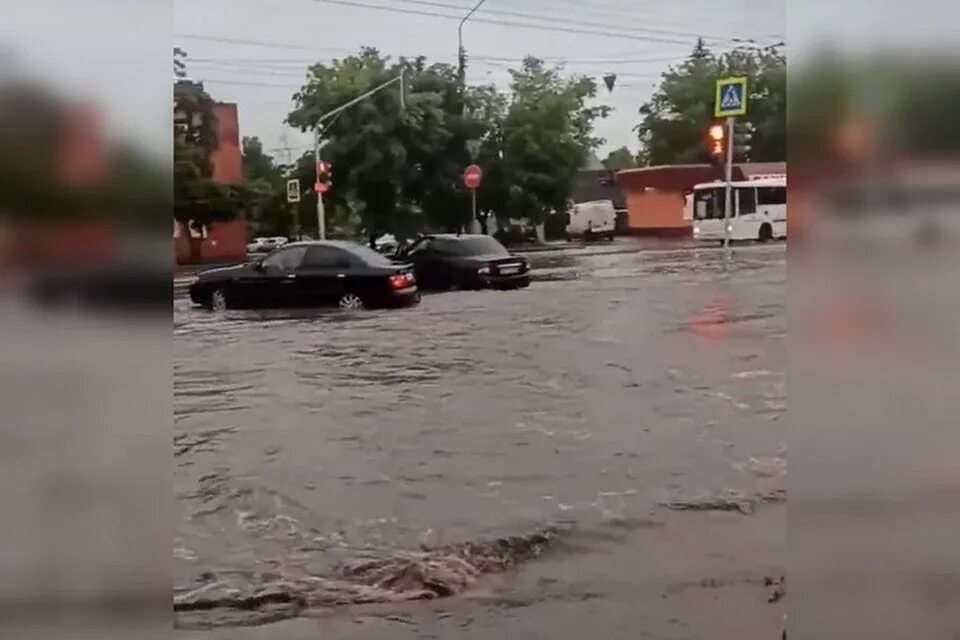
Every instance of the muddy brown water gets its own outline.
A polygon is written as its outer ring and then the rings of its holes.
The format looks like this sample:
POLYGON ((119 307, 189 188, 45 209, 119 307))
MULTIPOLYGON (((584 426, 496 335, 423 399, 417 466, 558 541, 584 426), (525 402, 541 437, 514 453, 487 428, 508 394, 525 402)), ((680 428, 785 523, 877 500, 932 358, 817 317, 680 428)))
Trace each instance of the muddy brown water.
POLYGON ((322 617, 387 604, 374 623, 339 630, 336 637, 377 637, 388 623, 395 637, 441 637, 455 620, 460 631, 520 638, 535 620, 573 633, 588 611, 606 611, 606 637, 699 637, 699 628, 775 638, 783 609, 771 603, 764 579, 782 573, 785 448, 785 253, 781 246, 739 250, 732 272, 724 273, 719 251, 542 255, 533 261, 541 280, 525 291, 429 294, 417 308, 391 312, 251 311, 213 315, 175 299, 175 485, 179 517, 174 544, 176 616, 180 628, 255 633, 249 637, 313 637, 322 617), (736 611, 707 615, 720 593, 736 611), (441 615, 417 601, 446 602, 455 612, 441 615), (509 623, 523 609, 524 624, 509 623))

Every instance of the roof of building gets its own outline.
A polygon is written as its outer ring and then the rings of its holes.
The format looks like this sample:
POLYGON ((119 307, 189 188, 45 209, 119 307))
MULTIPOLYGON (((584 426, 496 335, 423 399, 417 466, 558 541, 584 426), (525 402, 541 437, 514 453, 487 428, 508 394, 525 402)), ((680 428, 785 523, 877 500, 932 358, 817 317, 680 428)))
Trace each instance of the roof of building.
MULTIPOLYGON (((622 189, 629 191, 640 191, 648 189, 686 193, 692 190, 694 186, 723 178, 720 171, 716 166, 708 164, 681 164, 629 169, 617 173, 617 182, 622 189)), ((764 174, 786 174, 786 162, 776 163, 745 163, 735 164, 733 168, 733 181, 740 181, 748 179, 752 176, 764 174)))

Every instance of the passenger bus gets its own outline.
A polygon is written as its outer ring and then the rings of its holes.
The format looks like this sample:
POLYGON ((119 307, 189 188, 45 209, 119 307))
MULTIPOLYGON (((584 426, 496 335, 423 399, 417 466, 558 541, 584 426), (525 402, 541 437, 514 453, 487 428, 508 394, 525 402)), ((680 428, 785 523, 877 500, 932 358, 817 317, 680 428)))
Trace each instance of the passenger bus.
MULTIPOLYGON (((780 176, 766 176, 732 183, 732 208, 729 221, 731 240, 755 240, 764 242, 777 238, 787 238, 787 196, 786 175, 780 176)), ((691 197, 693 233, 695 240, 723 240, 725 235, 724 223, 725 183, 719 181, 695 186, 691 197)))

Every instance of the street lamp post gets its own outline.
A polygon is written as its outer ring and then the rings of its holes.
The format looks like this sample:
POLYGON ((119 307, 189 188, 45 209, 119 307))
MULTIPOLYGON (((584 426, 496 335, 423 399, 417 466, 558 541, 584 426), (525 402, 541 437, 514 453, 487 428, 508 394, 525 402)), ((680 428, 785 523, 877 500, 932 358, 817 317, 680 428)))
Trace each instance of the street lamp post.
POLYGON ((464 24, 479 8, 486 0, 478 0, 475 6, 463 17, 458 26, 458 83, 462 99, 465 86, 465 68, 466 60, 462 33, 464 24))
MULTIPOLYGON (((405 70, 402 69, 399 75, 386 81, 340 106, 322 115, 317 121, 317 129, 314 133, 314 149, 315 163, 319 167, 321 150, 329 141, 322 138, 325 129, 319 129, 326 121, 339 115, 343 111, 396 82, 400 84, 400 102, 401 110, 405 109, 405 91, 404 76, 405 70)), ((326 238, 325 213, 322 193, 317 190, 318 239, 322 240, 326 238)))

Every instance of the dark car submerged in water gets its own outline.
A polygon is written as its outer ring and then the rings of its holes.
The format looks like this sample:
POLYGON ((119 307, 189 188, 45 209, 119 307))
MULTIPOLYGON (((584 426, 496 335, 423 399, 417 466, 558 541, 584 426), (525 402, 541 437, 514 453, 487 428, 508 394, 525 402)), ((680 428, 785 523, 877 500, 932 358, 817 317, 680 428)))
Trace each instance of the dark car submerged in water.
POLYGON ((459 235, 449 234, 423 236, 396 256, 397 261, 412 264, 419 284, 423 289, 437 290, 494 288, 503 289, 525 287, 530 285, 530 267, 526 258, 513 254, 492 236, 468 234, 459 235))
POLYGON ((408 265, 395 262, 367 247, 346 242, 311 241, 290 243, 262 258, 242 264, 201 272, 190 286, 190 297, 193 302, 211 309, 335 306, 348 310, 376 307, 392 307, 413 304, 419 301, 418 287, 412 268, 408 265))

